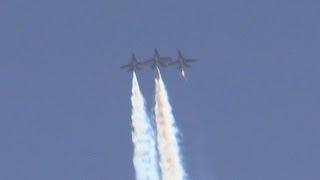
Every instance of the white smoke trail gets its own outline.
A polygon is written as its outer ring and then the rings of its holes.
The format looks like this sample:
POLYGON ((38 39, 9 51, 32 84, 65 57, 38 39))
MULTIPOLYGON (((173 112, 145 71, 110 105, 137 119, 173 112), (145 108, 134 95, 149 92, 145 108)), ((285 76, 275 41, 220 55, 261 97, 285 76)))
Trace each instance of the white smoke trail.
POLYGON ((134 146, 134 153, 133 162, 136 174, 136 180, 159 180, 159 176, 157 162, 157 154, 155 142, 154 137, 154 133, 148 116, 145 109, 144 99, 139 87, 135 72, 133 72, 132 87, 132 94, 131 98, 132 108, 132 113, 131 117, 132 121, 132 138, 134 146))
POLYGON ((180 151, 178 143, 178 137, 177 139, 178 130, 175 126, 175 120, 173 115, 172 110, 164 83, 161 77, 160 71, 158 69, 158 76, 155 80, 155 117, 157 128, 157 132, 158 148, 160 155, 160 166, 162 174, 162 180, 182 180, 186 178, 186 174, 182 165, 180 151))

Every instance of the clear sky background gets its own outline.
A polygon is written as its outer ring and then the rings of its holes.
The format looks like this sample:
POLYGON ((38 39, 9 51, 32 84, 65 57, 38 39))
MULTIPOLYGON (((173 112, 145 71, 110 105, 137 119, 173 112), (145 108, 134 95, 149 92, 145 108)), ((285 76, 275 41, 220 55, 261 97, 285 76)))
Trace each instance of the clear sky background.
MULTIPOLYGON (((176 48, 180 49, 186 57, 200 59, 188 72, 188 80, 184 82, 173 67, 162 71, 170 96, 178 126, 181 130, 182 146, 186 168, 191 180, 320 180, 320 150, 320 87, 319 83, 320 71, 320 5, 319 1, 281 0, 256 1, 252 0, 161 0, 89 0, 1 0, 0 8, 0 180, 134 180, 134 171, 132 161, 132 151, 130 113, 131 74, 120 70, 119 66, 129 62, 132 52, 136 53, 138 58, 145 59, 152 56, 153 50, 156 46, 162 55, 176 57, 176 48)), ((154 73, 147 68, 137 74, 150 111, 153 105, 154 73)))

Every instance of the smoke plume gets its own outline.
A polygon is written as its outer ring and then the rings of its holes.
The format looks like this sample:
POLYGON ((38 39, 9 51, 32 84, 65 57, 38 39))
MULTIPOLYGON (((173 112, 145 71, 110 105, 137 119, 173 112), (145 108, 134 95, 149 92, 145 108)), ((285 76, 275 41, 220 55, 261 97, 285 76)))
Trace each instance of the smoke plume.
POLYGON ((150 120, 146 112, 144 99, 139 87, 139 86, 135 72, 133 72, 132 87, 132 94, 131 98, 132 108, 132 113, 131 117, 132 121, 132 139, 134 146, 134 153, 133 162, 136 176, 136 180, 159 180, 158 166, 157 161, 157 153, 156 149, 154 133, 151 125, 150 120))
POLYGON ((157 134, 158 148, 160 155, 160 167, 162 175, 162 180, 183 180, 187 177, 181 161, 181 157, 180 152, 177 135, 179 131, 175 125, 175 120, 173 115, 172 110, 167 93, 166 88, 163 81, 159 69, 158 71, 158 75, 155 81, 155 117, 157 128, 157 134))

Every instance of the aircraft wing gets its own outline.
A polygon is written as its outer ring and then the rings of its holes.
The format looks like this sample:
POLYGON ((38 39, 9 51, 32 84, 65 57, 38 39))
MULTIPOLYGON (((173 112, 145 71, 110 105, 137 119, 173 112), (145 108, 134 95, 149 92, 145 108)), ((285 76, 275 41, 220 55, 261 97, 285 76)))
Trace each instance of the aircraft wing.
POLYGON ((160 57, 159 60, 160 60, 160 64, 163 66, 167 66, 170 65, 171 61, 172 63, 172 58, 168 57, 160 57))
POLYGON ((160 57, 160 61, 167 63, 172 61, 172 58, 170 57, 160 57))
POLYGON ((154 61, 153 57, 152 59, 148 59, 143 62, 143 64, 149 64, 153 62, 154 61))
POLYGON ((122 69, 127 68, 133 66, 131 64, 127 64, 119 67, 122 69))
POLYGON ((127 68, 127 72, 131 72, 135 70, 133 68, 129 68, 128 70, 127 68))
POLYGON ((174 61, 172 62, 171 62, 168 64, 169 66, 179 64, 179 62, 178 61, 174 61))
POLYGON ((151 58, 153 59, 149 59, 143 62, 142 65, 151 66, 149 67, 154 67, 155 65, 155 59, 151 58))
POLYGON ((195 62, 199 60, 196 59, 185 59, 185 61, 189 63, 190 62, 195 62))

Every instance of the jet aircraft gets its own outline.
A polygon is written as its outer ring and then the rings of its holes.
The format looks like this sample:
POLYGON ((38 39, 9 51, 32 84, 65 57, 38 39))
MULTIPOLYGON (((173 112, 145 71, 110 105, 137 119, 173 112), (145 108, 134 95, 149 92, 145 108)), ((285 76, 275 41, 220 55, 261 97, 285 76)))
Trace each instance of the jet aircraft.
POLYGON ((197 61, 196 59, 186 58, 183 56, 180 50, 178 50, 178 57, 176 61, 170 63, 169 65, 178 65, 179 72, 180 72, 184 79, 186 79, 186 73, 185 75, 186 68, 190 68, 192 66, 188 63, 196 62, 197 61))
POLYGON ((133 52, 131 62, 127 64, 120 67, 122 69, 127 69, 127 72, 141 70, 142 68, 143 63, 138 61, 137 58, 136 58, 134 53, 133 52))
POLYGON ((154 52, 154 54, 152 58, 145 61, 144 63, 149 66, 153 69, 164 67, 166 67, 172 62, 172 58, 168 57, 166 57, 160 56, 160 55, 157 49, 155 49, 154 52))

